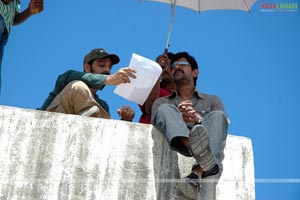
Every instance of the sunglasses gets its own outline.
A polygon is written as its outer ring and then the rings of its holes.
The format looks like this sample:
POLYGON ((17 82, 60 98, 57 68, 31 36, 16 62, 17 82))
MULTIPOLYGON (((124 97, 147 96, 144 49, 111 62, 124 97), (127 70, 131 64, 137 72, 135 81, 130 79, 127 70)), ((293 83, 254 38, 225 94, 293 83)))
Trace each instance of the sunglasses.
POLYGON ((182 66, 191 66, 191 64, 185 61, 175 61, 177 62, 173 62, 171 66, 173 68, 177 65, 181 67, 182 66))

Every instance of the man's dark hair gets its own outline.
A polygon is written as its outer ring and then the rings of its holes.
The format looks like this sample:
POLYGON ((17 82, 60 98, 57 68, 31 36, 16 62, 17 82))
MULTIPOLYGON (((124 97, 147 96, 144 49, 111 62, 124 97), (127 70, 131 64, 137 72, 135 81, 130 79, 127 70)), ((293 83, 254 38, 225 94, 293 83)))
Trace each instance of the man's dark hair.
MULTIPOLYGON (((170 62, 175 54, 171 52, 168 52, 167 54, 168 60, 169 58, 170 62)), ((158 62, 160 57, 162 56, 160 55, 156 57, 156 62, 158 62)))
MULTIPOLYGON (((191 65, 192 71, 196 69, 198 69, 198 65, 196 59, 188 53, 186 52, 180 52, 176 53, 172 58, 171 61, 171 65, 176 61, 177 61, 181 58, 185 58, 191 65)), ((197 78, 199 77, 194 77, 194 84, 196 87, 197 78)))
MULTIPOLYGON (((92 60, 87 63, 89 66, 91 74, 93 72, 92 65, 94 61, 95 60, 92 60)), ((83 71, 86 72, 85 67, 83 67, 83 71)))

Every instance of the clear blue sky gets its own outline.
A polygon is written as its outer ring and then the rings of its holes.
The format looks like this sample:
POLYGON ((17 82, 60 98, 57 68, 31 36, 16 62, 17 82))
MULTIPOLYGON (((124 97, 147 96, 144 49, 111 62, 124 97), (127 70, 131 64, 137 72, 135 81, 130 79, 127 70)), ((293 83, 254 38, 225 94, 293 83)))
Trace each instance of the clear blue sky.
MULTIPOLYGON (((297 3, 298 7, 295 12, 262 12, 259 5, 262 1, 257 1, 251 9, 252 14, 240 11, 208 11, 200 14, 191 10, 176 7, 175 16, 169 49, 173 52, 188 51, 197 59, 200 70, 197 87, 202 92, 218 95, 223 100, 227 112, 232 122, 229 128, 229 134, 245 136, 252 139, 254 154, 257 200, 300 200, 300 174, 299 170, 300 158, 300 133, 299 129, 300 93, 300 0, 292 0, 288 2, 297 3), (264 179, 270 180, 264 183, 264 179)), ((2 69, 2 93, 0 97, 0 105, 34 109, 40 106, 54 86, 57 75, 69 69, 81 70, 84 55, 93 48, 101 47, 120 56, 121 61, 112 71, 128 65, 132 52, 154 60, 164 50, 170 17, 170 7, 166 4, 133 0, 88 0, 84 1, 74 0, 45 0, 45 11, 31 18, 23 24, 12 28, 12 32, 5 50, 2 69)), ((116 109, 122 105, 131 105, 136 111, 135 122, 140 114, 136 105, 113 94, 114 86, 107 86, 99 95, 109 103, 113 118, 118 119, 116 109)), ((23 0, 21 10, 28 6, 29 0, 23 0)), ((266 1, 265 2, 278 3, 285 2, 281 0, 266 1)))

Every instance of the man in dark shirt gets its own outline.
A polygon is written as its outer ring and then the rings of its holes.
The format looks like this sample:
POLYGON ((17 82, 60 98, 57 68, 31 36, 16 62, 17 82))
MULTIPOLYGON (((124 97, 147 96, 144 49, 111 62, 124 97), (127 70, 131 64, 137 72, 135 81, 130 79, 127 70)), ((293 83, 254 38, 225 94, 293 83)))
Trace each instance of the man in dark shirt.
MULTIPOLYGON (((76 70, 70 70, 58 76, 54 90, 49 95, 40 109, 41 110, 71 114, 75 114, 110 119, 109 107, 105 101, 99 98, 96 92, 103 89, 105 85, 118 85, 124 83, 130 83, 130 78, 135 78, 135 70, 129 67, 121 68, 115 73, 111 75, 112 66, 120 62, 118 55, 107 53, 103 48, 94 49, 85 56, 83 64, 84 72, 74 71, 76 70)), ((122 120, 132 121, 135 114, 133 109, 128 106, 124 106, 117 110, 122 120)))

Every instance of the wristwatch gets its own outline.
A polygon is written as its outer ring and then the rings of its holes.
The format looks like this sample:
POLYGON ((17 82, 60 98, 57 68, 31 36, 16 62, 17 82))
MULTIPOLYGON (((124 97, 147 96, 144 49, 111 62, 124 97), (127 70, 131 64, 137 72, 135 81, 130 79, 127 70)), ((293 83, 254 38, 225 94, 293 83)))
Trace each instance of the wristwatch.
POLYGON ((197 114, 199 115, 199 119, 196 123, 195 121, 195 125, 200 124, 201 124, 201 122, 202 118, 200 116, 202 115, 197 114))
POLYGON ((199 119, 196 123, 195 121, 195 125, 200 124, 201 124, 201 119, 199 119))

